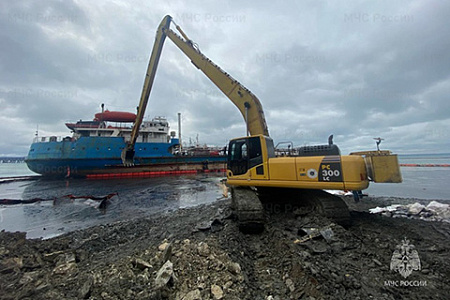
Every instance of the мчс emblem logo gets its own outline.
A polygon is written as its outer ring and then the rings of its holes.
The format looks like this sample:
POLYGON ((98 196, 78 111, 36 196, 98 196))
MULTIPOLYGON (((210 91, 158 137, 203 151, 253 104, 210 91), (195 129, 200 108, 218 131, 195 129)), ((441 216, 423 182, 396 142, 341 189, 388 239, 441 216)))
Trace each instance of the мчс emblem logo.
POLYGON ((393 254, 391 259, 390 270, 398 271, 406 279, 413 271, 421 269, 421 265, 417 250, 415 250, 415 246, 409 243, 409 239, 408 241, 405 237, 400 244, 396 246, 396 249, 393 254))

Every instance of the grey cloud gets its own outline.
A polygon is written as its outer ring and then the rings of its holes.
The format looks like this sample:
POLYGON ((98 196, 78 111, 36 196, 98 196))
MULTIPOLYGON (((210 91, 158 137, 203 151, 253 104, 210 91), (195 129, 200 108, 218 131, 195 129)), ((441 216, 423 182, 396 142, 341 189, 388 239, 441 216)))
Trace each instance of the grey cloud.
MULTIPOLYGON (((0 152, 25 155, 37 123, 44 132, 69 133, 64 127, 65 121, 92 118, 103 101, 111 109, 134 111, 138 103, 156 28, 164 15, 170 13, 207 56, 256 94, 263 104, 270 132, 275 141, 292 140, 296 145, 324 143, 331 132, 344 153, 374 147, 373 137, 382 136, 387 147, 400 152, 448 152, 449 100, 450 38, 447 33, 449 4, 443 1, 385 1, 336 3, 331 1, 290 1, 283 3, 263 2, 257 7, 249 3, 212 1, 205 3, 194 1, 188 5, 180 1, 166 3, 137 1, 119 1, 107 4, 84 1, 23 1, 5 1, 0 4, 0 40, 0 101, 3 124, 0 129, 20 138, 12 139, 4 135, 0 141, 0 152)), ((184 138, 195 138, 197 134, 203 143, 222 145, 229 139, 244 134, 245 126, 240 113, 171 42, 166 41, 146 116, 164 115, 171 121, 172 129, 176 129, 176 113, 183 113, 184 138)))

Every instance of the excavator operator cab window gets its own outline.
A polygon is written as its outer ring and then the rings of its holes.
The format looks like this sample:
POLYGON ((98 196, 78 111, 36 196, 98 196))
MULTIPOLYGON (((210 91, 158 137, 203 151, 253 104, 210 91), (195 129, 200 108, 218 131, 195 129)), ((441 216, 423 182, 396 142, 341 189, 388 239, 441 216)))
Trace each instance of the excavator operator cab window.
POLYGON ((228 157, 228 169, 231 170, 234 175, 240 175, 246 173, 248 168, 247 165, 247 146, 246 139, 241 139, 237 140, 230 141, 228 157))
POLYGON ((249 161, 248 168, 251 168, 260 164, 262 164, 263 161, 262 156, 261 145, 260 138, 258 137, 252 137, 248 139, 249 155, 249 161))
POLYGON ((247 159, 248 156, 247 145, 245 142, 243 145, 242 143, 241 150, 241 157, 242 155, 241 159, 247 159))
POLYGON ((271 158, 276 157, 275 153, 275 149, 273 140, 269 137, 265 137, 266 142, 267 152, 268 158, 271 158))
POLYGON ((258 165, 262 164, 263 160, 262 155, 261 142, 259 137, 248 137, 250 138, 245 138, 231 141, 229 146, 228 163, 228 169, 231 170, 234 175, 241 175, 246 173, 248 169, 258 165))
POLYGON ((230 142, 229 149, 229 160, 235 161, 236 160, 241 160, 245 154, 246 150, 246 144, 244 139, 240 140, 235 140, 230 142), (244 151, 244 155, 243 153, 244 151))

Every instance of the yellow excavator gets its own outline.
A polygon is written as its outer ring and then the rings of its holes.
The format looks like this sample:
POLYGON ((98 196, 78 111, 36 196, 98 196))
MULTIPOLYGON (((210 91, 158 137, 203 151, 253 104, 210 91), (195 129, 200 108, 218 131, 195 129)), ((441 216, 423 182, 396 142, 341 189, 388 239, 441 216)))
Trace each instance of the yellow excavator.
POLYGON ((253 232, 261 231, 264 227, 264 213, 263 204, 267 201, 281 201, 285 199, 301 204, 305 204, 340 223, 346 225, 350 222, 350 215, 347 206, 341 198, 328 193, 322 190, 342 190, 355 191, 354 196, 369 186, 369 181, 397 183, 402 181, 397 155, 385 150, 355 152, 348 155, 342 155, 330 136, 328 144, 296 148, 296 155, 277 156, 273 141, 270 137, 261 103, 255 95, 204 55, 200 51, 198 46, 174 22, 171 16, 165 16, 158 28, 144 83, 136 120, 133 127, 131 141, 123 151, 122 158, 125 165, 133 165, 134 145, 148 101, 166 36, 191 60, 192 64, 203 72, 229 99, 239 109, 246 123, 247 136, 233 139, 229 142, 227 166, 227 184, 231 187, 232 205, 236 212, 239 222, 239 226, 242 231, 253 232), (174 32, 169 26, 173 23, 181 36, 174 32))

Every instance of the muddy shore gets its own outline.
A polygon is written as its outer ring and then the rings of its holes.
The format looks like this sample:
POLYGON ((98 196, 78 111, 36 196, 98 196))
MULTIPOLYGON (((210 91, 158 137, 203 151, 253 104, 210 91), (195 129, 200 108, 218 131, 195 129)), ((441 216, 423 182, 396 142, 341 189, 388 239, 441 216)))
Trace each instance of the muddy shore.
POLYGON ((25 233, 0 232, 0 299, 244 299, 447 299, 450 294, 450 223, 402 218, 394 218, 366 213, 367 208, 383 204, 389 205, 398 199, 389 198, 375 199, 367 198, 363 203, 351 205, 353 225, 346 229, 313 213, 306 216, 298 212, 272 208, 267 216, 268 222, 264 233, 256 235, 247 235, 239 232, 228 200, 218 201, 212 204, 177 210, 144 218, 93 227, 47 240, 25 239, 25 233), (420 260, 420 267, 405 278, 399 272, 391 270, 391 259, 396 248, 405 238, 414 246, 420 260), (307 228, 326 228, 331 228, 332 236, 320 236, 301 242, 307 228))

